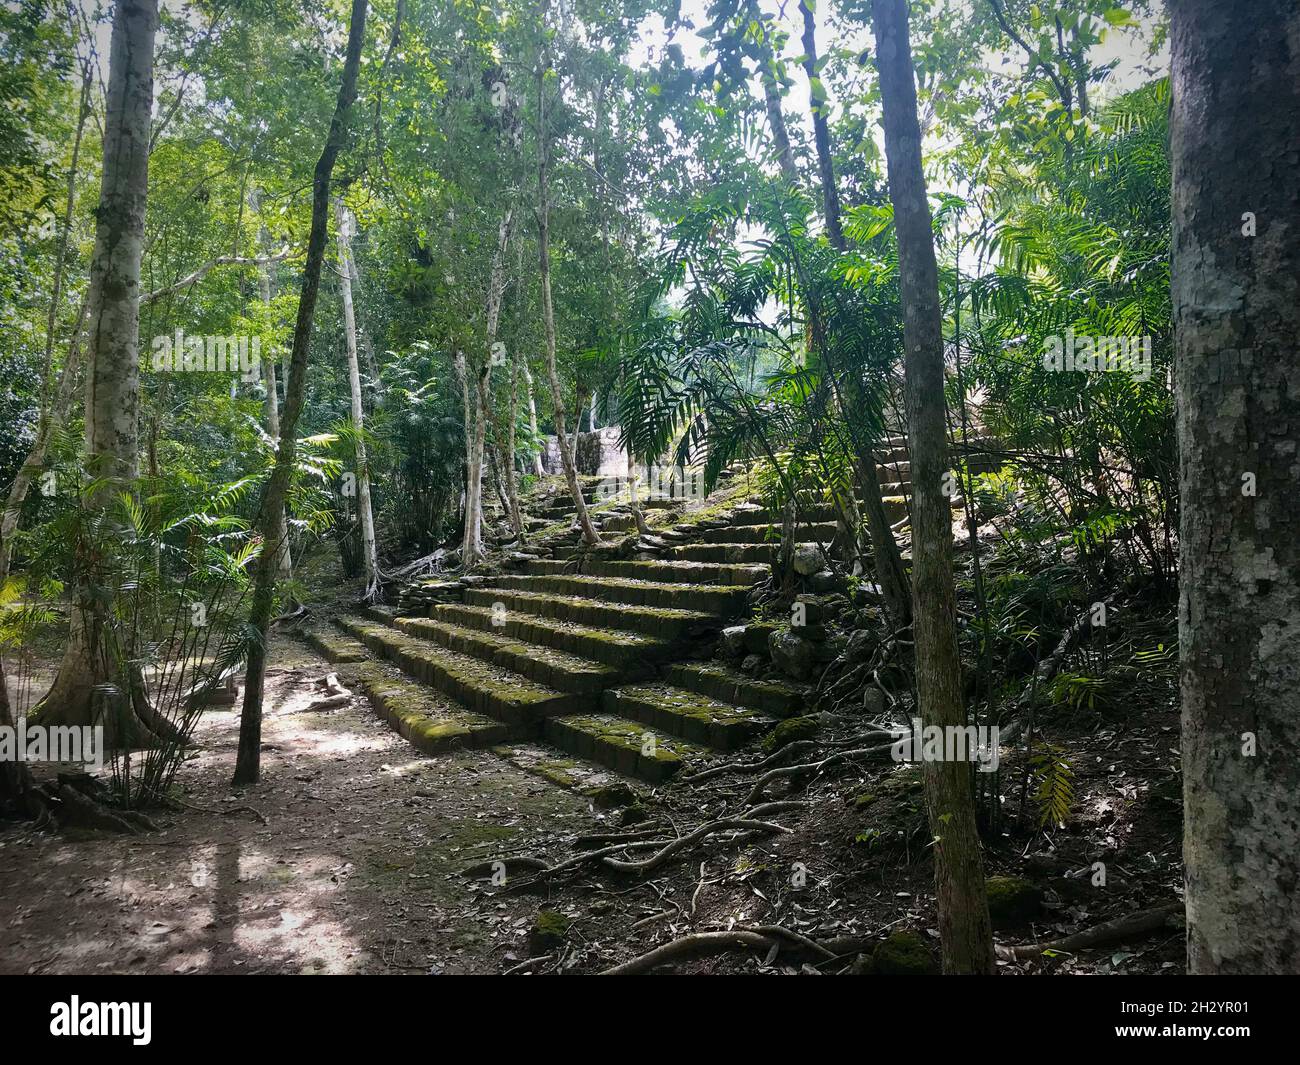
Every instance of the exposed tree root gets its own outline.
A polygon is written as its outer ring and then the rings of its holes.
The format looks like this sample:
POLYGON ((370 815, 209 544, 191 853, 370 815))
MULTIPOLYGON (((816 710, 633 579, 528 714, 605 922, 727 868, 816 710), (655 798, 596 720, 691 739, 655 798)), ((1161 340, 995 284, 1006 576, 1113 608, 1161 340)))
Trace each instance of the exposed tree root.
POLYGON ((778 833, 790 834, 791 830, 773 823, 745 818, 722 818, 704 824, 688 834, 670 842, 649 858, 639 861, 624 861, 610 857, 604 859, 606 865, 623 872, 647 872, 658 867, 675 854, 711 834, 723 831, 736 830, 743 832, 778 833))
POLYGON ((740 950, 774 956, 783 947, 824 960, 833 960, 836 956, 834 952, 812 940, 779 926, 760 926, 734 930, 694 933, 671 941, 620 965, 604 970, 600 975, 630 975, 646 973, 660 966, 683 959, 725 953, 740 950))
POLYGON ((755 762, 732 762, 714 766, 695 774, 679 778, 682 783, 693 784, 727 773, 746 774, 754 773, 784 761, 792 755, 815 749, 821 745, 817 740, 800 740, 789 744, 767 757, 755 762))
POLYGON ((817 762, 789 766, 771 770, 762 776, 755 784, 748 797, 747 802, 753 805, 761 800, 768 785, 779 779, 819 773, 831 765, 860 758, 876 756, 889 751, 897 742, 897 736, 883 731, 864 738, 887 738, 888 742, 875 746, 844 751, 833 754, 817 762))
MULTIPOLYGON (((498 873, 503 863, 508 877, 513 866, 534 873, 528 883, 549 878, 595 860, 600 860, 609 867, 624 872, 643 873, 657 868, 674 855, 713 834, 730 831, 740 832, 744 836, 760 833, 788 833, 792 831, 783 826, 745 816, 718 819, 704 823, 688 834, 675 838, 624 839, 606 846, 584 851, 553 864, 532 856, 521 856, 484 861, 461 871, 464 877, 481 878, 498 873), (628 861, 614 857, 626 851, 656 850, 649 858, 639 861, 628 861)), ((790 808, 786 803, 774 803, 757 809, 790 808)))
POLYGON ((1184 912, 1184 902, 1175 901, 1120 917, 1056 940, 999 948, 999 953, 1008 958, 1025 959, 1037 957, 1048 951, 1068 953, 1116 944, 1136 937, 1145 936, 1169 927, 1171 917, 1184 912))

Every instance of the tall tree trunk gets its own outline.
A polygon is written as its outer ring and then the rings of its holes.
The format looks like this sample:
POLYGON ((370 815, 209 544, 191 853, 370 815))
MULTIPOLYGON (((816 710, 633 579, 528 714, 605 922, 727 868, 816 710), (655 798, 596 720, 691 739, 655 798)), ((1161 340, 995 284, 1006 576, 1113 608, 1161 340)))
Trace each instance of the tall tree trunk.
MULTIPOLYGON (((853 409, 859 398, 856 386, 852 395, 835 397, 843 408, 856 455, 856 465, 878 581, 895 625, 904 627, 911 619, 911 593, 907 571, 886 514, 875 456, 868 442, 861 439, 860 418, 853 409)), ((804 68, 809 80, 815 143, 818 159, 828 240, 841 253, 847 250, 847 242, 843 234, 824 98, 819 99, 813 87, 819 83, 817 68, 816 29, 813 11, 801 1, 800 7, 803 17, 804 68)), ((834 382, 839 368, 830 364, 826 369, 834 382)))
MULTIPOLYGON (((925 726, 966 727, 967 717, 963 700, 955 621, 951 508, 942 488, 948 465, 943 379, 944 361, 941 311, 930 214, 922 166, 921 141, 907 23, 907 0, 873 0, 873 18, 882 103, 888 175, 897 231, 901 297, 904 314, 906 395, 913 479, 913 578, 916 679, 921 718, 925 726)), ((992 973, 994 959, 979 837, 976 827, 970 761, 923 761, 927 807, 934 846, 937 903, 944 970, 950 973, 992 973)))
POLYGON ((777 159, 784 181, 788 187, 795 188, 799 187, 799 176, 789 138, 788 129, 783 116, 779 87, 774 77, 764 69, 761 75, 761 80, 767 117, 773 136, 777 159))
POLYGON ((515 534, 521 544, 525 540, 526 533, 519 501, 516 462, 517 430, 516 421, 519 399, 519 357, 516 353, 511 359, 509 403, 504 454, 501 456, 510 521, 515 534))
MULTIPOLYGON (((533 378, 526 361, 521 357, 520 365, 524 379, 526 393, 530 430, 535 444, 541 440, 535 397, 533 378)), ((545 476, 545 470, 540 448, 534 452, 533 457, 534 474, 539 478, 545 476)))
POLYGON ((1300 913, 1295 894, 1300 872, 1300 761, 1300 642, 1295 634, 1300 613, 1300 522, 1296 444, 1300 436, 1300 378, 1296 372, 1296 338, 1300 333, 1300 172, 1294 163, 1300 130, 1300 13, 1293 0, 1262 0, 1249 11, 1208 0, 1174 0, 1170 3, 1172 78, 1174 380, 1180 453, 1180 630, 1188 972, 1295 974, 1300 956, 1300 913))
MULTIPOLYGON (((151 107, 153 98, 153 45, 158 22, 157 0, 119 0, 113 18, 104 131, 101 188, 87 296, 88 326, 85 419, 86 468, 92 478, 107 478, 104 489, 84 496, 84 507, 95 512, 107 509, 123 485, 130 489, 138 474, 138 440, 140 271, 143 251, 151 107)), ((71 614, 65 653, 54 683, 34 713, 44 725, 91 725, 96 716, 94 685, 122 678, 109 676, 113 669, 94 634, 103 627, 86 609, 90 591, 79 587, 71 614)), ((122 733, 117 733, 115 720, 104 721, 109 742, 124 745, 150 741, 167 728, 143 704, 133 709, 128 699, 122 733)))
POLYGON ((820 80, 816 47, 816 26, 813 10, 802 0, 799 5, 803 20, 803 65, 809 81, 811 113, 825 208, 824 214, 828 237, 832 245, 841 251, 845 245, 841 224, 838 196, 836 188, 824 91, 819 92, 820 80))
MULTIPOLYGON (((278 388, 275 358, 267 357, 260 360, 265 393, 264 412, 267 433, 274 447, 278 448, 280 433, 278 388)), ((270 261, 271 251, 269 234, 260 220, 260 192, 254 188, 251 197, 251 206, 259 218, 259 254, 258 273, 259 295, 264 308, 269 308, 274 296, 270 261)), ((292 579, 293 566, 286 514, 285 522, 286 534, 283 538, 277 558, 278 577, 286 581, 292 579)))
POLYGON ((574 502, 578 524, 586 545, 600 544, 601 540, 591 520, 577 475, 575 456, 577 431, 575 426, 575 447, 570 447, 567 436, 565 403, 557 369, 556 354, 556 334, 550 275, 549 223, 550 200, 549 185, 550 135, 547 126, 545 75, 549 65, 549 53, 544 53, 537 70, 538 110, 538 220, 540 281, 546 353, 546 365, 553 405, 553 415, 565 477, 574 502))
POLYGON ((340 195, 335 198, 336 238, 339 263, 340 288, 343 307, 351 402, 351 420, 354 436, 357 500, 361 530, 363 574, 365 581, 364 599, 368 601, 378 596, 379 584, 376 540, 371 498, 371 486, 364 435, 364 416, 359 369, 357 331, 352 289, 354 269, 351 248, 352 216, 345 206, 340 195))
POLYGON ((249 654, 237 757, 233 785, 256 783, 260 773, 261 731, 267 642, 275 596, 276 550, 284 534, 284 508, 296 454, 296 429, 304 401, 312 323, 317 300, 328 230, 331 177, 336 158, 344 143, 347 114, 355 99, 359 64, 367 11, 367 0, 353 0, 343 76, 326 142, 314 171, 311 223, 301 291, 292 343, 288 380, 277 456, 259 515, 264 548, 257 562, 250 623, 256 637, 249 654))
MULTIPOLYGON (((472 480, 481 480, 481 468, 476 474, 473 470, 475 409, 472 401, 467 360, 462 352, 456 351, 453 355, 453 363, 461 388, 465 461, 464 472, 465 481, 462 496, 462 552, 464 552, 470 533, 470 484, 472 480)), ((473 510, 475 530, 474 535, 476 541, 481 541, 481 507, 473 510)))
POLYGON ((491 374, 494 361, 497 357, 496 343, 505 284, 505 257, 512 234, 514 207, 507 207, 499 224, 497 241, 490 268, 486 307, 485 349, 480 366, 476 369, 473 393, 474 415, 472 431, 467 438, 469 449, 468 461, 469 473, 466 496, 467 517, 462 550, 462 564, 467 569, 484 558, 482 535, 482 484, 488 424, 491 414, 491 374))

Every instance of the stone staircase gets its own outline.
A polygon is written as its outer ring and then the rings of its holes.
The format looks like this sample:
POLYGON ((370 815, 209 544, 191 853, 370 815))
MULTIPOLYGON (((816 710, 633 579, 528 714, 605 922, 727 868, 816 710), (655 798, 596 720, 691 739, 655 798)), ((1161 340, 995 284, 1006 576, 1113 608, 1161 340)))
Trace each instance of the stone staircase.
POLYGON ((677 556, 678 549, 712 545, 698 536, 751 537, 750 547, 765 551, 762 539, 780 534, 757 520, 760 507, 735 510, 729 524, 699 532, 688 524, 662 531, 684 542, 666 549, 664 558, 565 560, 551 557, 521 560, 510 573, 467 581, 458 600, 433 603, 425 616, 407 616, 379 607, 336 619, 341 632, 307 637, 332 660, 370 659, 356 669, 359 682, 379 713, 416 746, 430 754, 456 747, 490 747, 509 757, 513 744, 542 745, 652 784, 666 780, 686 765, 744 745, 804 708, 804 688, 797 683, 758 679, 709 657, 719 629, 745 612, 751 587, 769 571, 762 561, 714 561, 677 556))
MULTIPOLYGON (((782 518, 733 489, 722 488, 723 503, 674 525, 667 509, 656 513, 652 548, 643 539, 635 558, 611 558, 590 552, 568 559, 578 537, 562 520, 572 517, 571 500, 550 493, 534 516, 562 522, 543 547, 556 558, 516 554, 509 573, 430 582, 442 601, 407 599, 404 611, 374 608, 335 620, 342 633, 307 636, 332 661, 368 660, 356 667, 359 682, 382 717, 420 749, 430 754, 458 747, 491 748, 506 757, 539 744, 579 760, 653 783, 664 782, 686 766, 745 745, 773 728, 781 718, 805 712, 806 688, 797 682, 759 678, 711 657, 720 629, 746 613, 750 591, 766 574, 779 541, 782 518)), ((892 520, 905 519, 910 486, 905 443, 892 439, 880 460, 892 520)), ((835 534, 835 513, 816 501, 802 510, 798 541, 829 545, 835 534)), ((614 504, 594 513, 606 534, 629 530, 627 506, 614 504)), ((589 478, 583 493, 595 504, 610 503, 611 490, 589 478)))

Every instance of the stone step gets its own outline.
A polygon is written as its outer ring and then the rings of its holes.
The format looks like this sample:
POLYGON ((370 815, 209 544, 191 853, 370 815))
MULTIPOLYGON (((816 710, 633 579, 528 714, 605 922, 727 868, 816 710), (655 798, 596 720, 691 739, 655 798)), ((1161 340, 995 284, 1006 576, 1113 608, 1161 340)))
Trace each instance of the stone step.
POLYGON ((501 599, 502 607, 452 604, 434 606, 430 619, 419 619, 409 623, 407 630, 422 636, 431 625, 443 623, 478 631, 522 648, 523 653, 549 651, 575 659, 574 668, 585 659, 589 666, 599 662, 609 671, 637 669, 644 671, 650 661, 662 659, 671 652, 671 640, 649 634, 589 626, 510 611, 501 599))
MULTIPOLYGON (((779 543, 782 527, 780 523, 773 525, 763 523, 735 525, 705 530, 700 535, 701 541, 713 543, 779 543)), ((828 543, 833 539, 836 529, 834 521, 825 523, 801 524, 796 531, 796 542, 808 542, 817 541, 828 543)))
POLYGON ((602 708, 608 713, 631 719, 650 727, 699 745, 725 751, 734 750, 752 738, 771 729, 777 723, 775 718, 750 708, 724 702, 696 692, 665 684, 626 685, 606 692, 602 698, 602 708))
POLYGON ((358 641, 338 633, 322 629, 300 629, 298 635, 309 646, 332 664, 346 664, 366 661, 369 657, 365 647, 358 641))
POLYGON ((659 733, 640 723, 610 714, 593 713, 553 717, 546 721, 544 735, 547 741, 574 755, 596 761, 621 773, 654 783, 660 783, 672 777, 689 761, 707 757, 708 751, 688 741, 659 733))
POLYGON ((494 587, 467 590, 465 599, 468 605, 491 607, 494 602, 502 602, 508 610, 590 626, 597 626, 649 634, 672 640, 677 640, 717 625, 715 615, 698 611, 669 608, 632 605, 576 596, 556 595, 494 587))
POLYGON ((713 661, 701 663, 682 663, 673 665, 664 670, 664 678, 671 684, 724 702, 748 708, 777 717, 795 716, 806 711, 807 691, 800 685, 778 681, 756 679, 720 662, 713 661))
POLYGON ((745 607, 750 588, 738 585, 701 585, 599 577, 566 573, 562 574, 526 574, 499 578, 495 587, 549 594, 603 599, 607 601, 641 606, 670 608, 702 612, 720 616, 734 615, 745 607))
POLYGON ((401 615, 402 611, 394 607, 372 604, 368 604, 360 608, 361 613, 372 620, 385 624, 392 624, 394 619, 401 615))
POLYGON ((389 675, 374 663, 361 667, 357 674, 360 685, 378 715, 422 753, 433 755, 456 749, 490 747, 513 739, 511 727, 488 717, 466 710, 430 688, 389 675))
POLYGON ((758 543, 734 543, 712 542, 676 546, 665 552, 669 559, 734 564, 769 564, 778 549, 778 545, 758 543))
POLYGON ((592 697, 558 691, 530 680, 518 673, 405 634, 390 627, 356 617, 338 618, 339 625, 373 652, 390 660, 405 672, 457 700, 468 709, 511 726, 536 732, 541 719, 554 714, 580 712, 592 697))
MULTIPOLYGON (((766 567, 759 565, 729 565, 716 563, 650 560, 643 561, 605 560, 586 559, 581 564, 581 575, 682 584, 709 584, 750 586, 765 575, 766 567)), ((570 560, 540 559, 524 564, 524 572, 528 574, 563 574, 571 572, 574 564, 570 560)))
POLYGON ((878 462, 877 469, 877 476, 882 483, 891 482, 910 478, 911 468, 911 462, 907 459, 899 459, 883 462, 878 462))
MULTIPOLYGON (((734 526, 749 525, 775 525, 779 531, 785 516, 779 511, 773 511, 765 507, 756 507, 751 509, 739 509, 730 515, 729 520, 734 526)), ((801 522, 811 524, 834 524, 838 515, 832 506, 824 505, 801 508, 799 517, 801 522)))
POLYGON ((479 619, 473 612, 483 608, 456 606, 436 606, 434 618, 403 618, 396 621, 399 631, 440 645, 454 651, 481 659, 561 691, 575 693, 593 693, 620 682, 625 675, 614 666, 551 647, 527 641, 507 627, 491 627, 492 611, 486 611, 486 625, 477 624, 479 619))

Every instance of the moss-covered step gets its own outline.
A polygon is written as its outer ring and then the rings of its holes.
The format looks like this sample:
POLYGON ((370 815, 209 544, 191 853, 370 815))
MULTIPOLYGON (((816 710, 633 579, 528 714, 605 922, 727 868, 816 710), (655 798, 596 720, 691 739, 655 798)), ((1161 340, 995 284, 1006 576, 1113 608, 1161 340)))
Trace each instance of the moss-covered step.
POLYGON ((746 707, 777 717, 789 717, 806 712, 806 690, 799 685, 777 681, 755 679, 725 664, 715 661, 700 663, 681 663, 670 666, 664 671, 664 679, 674 685, 724 702, 746 707))
POLYGON ((372 663, 361 667, 357 674, 360 685, 377 713, 397 732, 423 753, 433 755, 456 749, 489 747, 503 743, 513 738, 512 728, 483 715, 466 710, 430 688, 389 675, 378 665, 372 663))
POLYGON ((598 598, 627 604, 680 609, 704 612, 724 616, 736 613, 745 607, 750 588, 738 585, 698 585, 597 577, 577 574, 533 575, 510 575, 497 580, 496 587, 553 594, 598 598))
POLYGON ((440 605, 433 608, 432 617, 436 621, 504 636, 527 650, 529 646, 538 653, 548 649, 587 659, 593 663, 602 663, 607 673, 622 670, 644 674, 650 662, 667 658, 673 646, 670 640, 642 633, 581 625, 507 610, 503 608, 462 605, 440 605))
MULTIPOLYGON (((758 507, 751 509, 747 508, 734 511, 728 518, 732 525, 775 525, 779 528, 783 520, 783 514, 779 511, 773 511, 765 507, 758 507)), ((799 514, 800 520, 810 524, 835 524, 836 514, 834 508, 828 505, 802 506, 799 514)))
POLYGON ((739 565, 726 566, 715 563, 694 563, 683 561, 641 560, 606 560, 590 558, 579 561, 575 559, 535 559, 524 564, 522 572, 533 575, 558 575, 578 573, 590 576, 600 576, 662 581, 670 583, 752 584, 756 578, 755 567, 739 565))
POLYGON ((878 461, 877 466, 878 478, 882 484, 899 481, 910 481, 911 471, 911 464, 909 460, 904 459, 885 463, 878 461))
POLYGON ((680 560, 734 564, 769 564, 778 548, 775 544, 711 542, 680 545, 666 551, 666 558, 680 560))
POLYGON ((776 719, 753 709, 724 702, 699 693, 665 684, 626 685, 606 692, 602 698, 602 707, 606 712, 633 720, 692 742, 721 750, 735 750, 754 737, 771 729, 776 719))
POLYGON ((466 590, 466 604, 489 607, 500 601, 509 610, 584 625, 605 627, 650 634, 673 640, 681 639, 717 624, 716 616, 707 612, 606 602, 599 599, 541 593, 493 587, 466 590))
POLYGON ((609 714, 595 713, 560 716, 547 719, 544 735, 548 742, 579 757, 594 760, 620 773, 659 784, 675 775, 686 762, 707 756, 707 750, 680 738, 665 734, 647 725, 609 714))
MULTIPOLYGON (((513 742, 492 747, 491 752, 524 771, 537 776, 551 783, 589 798, 602 809, 608 795, 627 796, 631 790, 622 778, 589 760, 577 759, 548 746, 524 742, 513 742)), ((635 801, 635 793, 631 792, 631 798, 635 801)))
MULTIPOLYGON (((705 530, 701 534, 700 539, 707 543, 745 543, 749 544, 780 543, 781 524, 772 525, 764 522, 753 524, 740 524, 705 530)), ((809 542, 816 541, 827 543, 834 537, 836 530, 835 522, 800 524, 796 531, 796 542, 809 542)))
POLYGON ((593 696, 561 692, 533 681, 517 673, 358 617, 340 617, 337 624, 375 653, 389 659, 407 673, 457 700, 467 708, 513 727, 530 728, 535 732, 541 719, 549 715, 582 711, 593 696))
POLYGON ((393 624, 395 619, 403 613, 396 608, 374 604, 367 604, 361 608, 361 613, 370 619, 383 624, 393 624))
POLYGON ((299 637, 331 664, 341 664, 363 662, 369 658, 366 649, 359 641, 329 630, 312 628, 298 630, 299 637))
POLYGON ((560 691, 575 693, 599 692, 622 679, 625 674, 616 667, 550 647, 525 642, 505 629, 485 629, 478 625, 457 625, 457 614, 482 608, 455 606, 434 606, 434 618, 399 618, 395 625, 401 632, 436 643, 451 650, 479 658, 560 691))
MULTIPOLYGON (((587 559, 583 563, 580 570, 584 575, 628 579, 635 579, 671 583, 738 585, 751 585, 765 575, 767 568, 761 565, 731 565, 703 562, 647 560, 643 561, 612 561, 587 559)), ((540 560, 526 564, 525 572, 531 574, 550 574, 565 572, 562 568, 566 563, 555 560, 540 560)))

